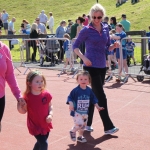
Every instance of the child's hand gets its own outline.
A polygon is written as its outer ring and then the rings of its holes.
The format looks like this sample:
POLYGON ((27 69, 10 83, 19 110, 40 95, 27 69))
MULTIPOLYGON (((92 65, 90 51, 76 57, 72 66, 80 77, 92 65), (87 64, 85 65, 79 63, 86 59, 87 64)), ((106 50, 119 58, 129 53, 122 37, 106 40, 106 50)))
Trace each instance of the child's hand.
POLYGON ((74 111, 74 107, 73 102, 69 101, 69 109, 70 111, 74 111))
POLYGON ((99 106, 98 104, 95 104, 95 106, 98 110, 99 111, 104 110, 104 108, 99 106))
POLYGON ((70 111, 74 111, 74 107, 71 105, 69 105, 69 109, 70 111))
POLYGON ((27 104, 25 103, 21 104, 18 100, 17 106, 18 112, 22 114, 25 114, 27 111, 27 104))
POLYGON ((52 121, 52 115, 48 115, 46 118, 46 122, 49 123, 52 121))

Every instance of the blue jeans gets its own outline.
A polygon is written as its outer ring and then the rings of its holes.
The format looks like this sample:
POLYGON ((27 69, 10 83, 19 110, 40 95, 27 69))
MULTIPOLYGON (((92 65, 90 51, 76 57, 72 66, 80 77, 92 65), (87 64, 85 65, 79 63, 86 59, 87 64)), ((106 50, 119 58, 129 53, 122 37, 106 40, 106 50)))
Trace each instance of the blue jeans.
POLYGON ((48 150, 48 144, 47 139, 49 135, 49 131, 46 135, 37 135, 34 137, 38 140, 37 141, 34 146, 33 150, 48 150))

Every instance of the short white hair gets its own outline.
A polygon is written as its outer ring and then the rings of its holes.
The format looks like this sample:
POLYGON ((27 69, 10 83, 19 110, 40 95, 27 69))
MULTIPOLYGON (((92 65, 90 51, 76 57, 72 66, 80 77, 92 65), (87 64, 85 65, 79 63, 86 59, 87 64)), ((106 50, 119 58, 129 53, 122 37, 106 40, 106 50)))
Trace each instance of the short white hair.
POLYGON ((104 15, 102 16, 104 19, 105 15, 105 11, 106 12, 104 7, 100 4, 96 4, 92 6, 90 10, 89 14, 92 20, 92 16, 94 12, 100 12, 104 15))

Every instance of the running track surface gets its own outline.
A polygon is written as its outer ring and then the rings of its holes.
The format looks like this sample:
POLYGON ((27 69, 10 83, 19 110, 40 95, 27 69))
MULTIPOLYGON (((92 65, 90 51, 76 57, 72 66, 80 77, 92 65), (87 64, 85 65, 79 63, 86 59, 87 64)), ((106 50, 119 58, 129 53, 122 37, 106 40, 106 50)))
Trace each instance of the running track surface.
MULTIPOLYGON (((90 133, 86 131, 84 134, 88 142, 85 144, 70 141, 69 132, 73 124, 73 120, 69 114, 68 105, 66 105, 66 100, 68 95, 73 88, 77 85, 76 80, 71 78, 73 76, 68 76, 65 74, 58 77, 57 75, 60 71, 47 70, 41 69, 46 78, 47 82, 47 88, 53 96, 54 113, 53 122, 54 129, 52 130, 48 139, 49 146, 49 150, 150 150, 150 80, 146 80, 142 83, 138 82, 134 82, 131 78, 129 82, 124 85, 115 82, 115 79, 112 80, 104 85, 104 88, 108 101, 109 114, 115 126, 119 127, 120 131, 110 137, 110 135, 104 136, 103 127, 102 122, 96 109, 95 111, 93 123, 94 132, 90 133)), ((29 134, 27 129, 26 122, 26 114, 24 115, 19 114, 16 110, 16 101, 9 88, 7 84, 6 89, 6 106, 4 116, 2 122, 2 131, 0 134, 0 150, 32 150, 33 146, 36 141, 34 137, 29 134)), ((25 68, 19 68, 23 73, 19 73, 15 68, 15 74, 20 88, 23 92, 25 89, 25 81, 26 75, 23 75, 25 68)))

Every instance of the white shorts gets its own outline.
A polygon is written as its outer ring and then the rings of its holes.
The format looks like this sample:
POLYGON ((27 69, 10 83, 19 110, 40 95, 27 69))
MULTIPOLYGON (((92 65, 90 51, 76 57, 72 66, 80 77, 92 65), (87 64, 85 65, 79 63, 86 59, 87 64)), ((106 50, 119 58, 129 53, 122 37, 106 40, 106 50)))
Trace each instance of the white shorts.
POLYGON ((84 129, 87 124, 88 119, 88 115, 86 114, 82 114, 75 112, 75 116, 73 118, 75 126, 79 129, 84 129))

